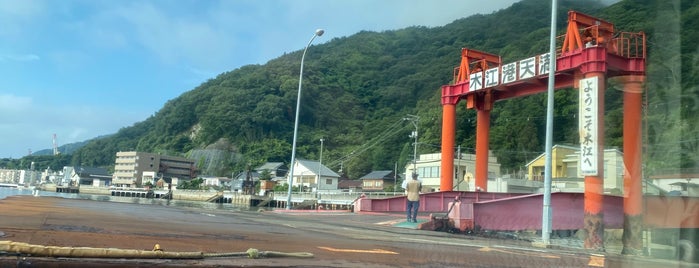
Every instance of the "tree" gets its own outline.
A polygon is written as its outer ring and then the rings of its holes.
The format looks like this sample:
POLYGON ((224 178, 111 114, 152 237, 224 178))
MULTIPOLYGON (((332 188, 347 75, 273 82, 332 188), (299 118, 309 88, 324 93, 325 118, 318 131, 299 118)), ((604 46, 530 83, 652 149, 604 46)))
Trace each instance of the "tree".
POLYGON ((179 184, 177 187, 178 189, 182 189, 197 190, 202 189, 203 185, 202 185, 204 181, 203 178, 197 178, 189 181, 185 181, 180 183, 179 184))

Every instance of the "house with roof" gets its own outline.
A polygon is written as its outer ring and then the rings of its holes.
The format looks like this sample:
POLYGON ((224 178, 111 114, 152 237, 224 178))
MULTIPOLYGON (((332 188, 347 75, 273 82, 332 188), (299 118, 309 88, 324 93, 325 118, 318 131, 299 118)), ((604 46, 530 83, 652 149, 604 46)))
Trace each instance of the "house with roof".
POLYGON ((249 180, 253 187, 260 179, 260 175, 261 174, 256 171, 244 171, 239 173, 230 180, 229 184, 231 188, 231 191, 239 192, 243 190, 245 182, 245 181, 249 180))
POLYGON ((254 171, 255 171, 260 174, 264 174, 265 172, 269 173, 272 179, 277 178, 282 178, 286 177, 286 173, 288 172, 288 168, 284 163, 280 162, 266 162, 266 163, 254 169, 254 171))
POLYGON ((362 181, 360 180, 353 180, 345 177, 340 179, 338 183, 338 189, 345 192, 351 192, 349 193, 355 192, 362 191, 362 181))
POLYGON ((655 185, 667 192, 667 194, 673 195, 690 196, 699 196, 699 173, 675 173, 669 174, 653 175, 649 177, 650 182, 655 185))
MULTIPOLYGON (((552 172, 552 178, 560 179, 565 178, 578 178, 577 162, 572 159, 566 157, 574 154, 579 151, 579 147, 558 144, 553 146, 551 150, 552 154, 551 158, 552 162, 551 168, 552 172)), ((525 165, 527 168, 527 176, 528 180, 537 181, 544 181, 545 162, 546 154, 542 153, 525 165)))
MULTIPOLYGON (((584 192, 584 177, 580 169, 580 146, 555 145, 551 148, 552 153, 551 158, 551 167, 552 187, 563 191, 584 192)), ((612 193, 621 194, 623 189, 623 153, 616 149, 604 149, 604 188, 606 193, 612 193)), ((547 154, 543 153, 526 164, 528 172, 527 180, 543 182, 544 178, 545 160, 547 154)))
POLYGON ((97 187, 105 187, 111 185, 112 175, 108 173, 107 169, 95 167, 64 167, 66 174, 70 178, 69 181, 75 182, 79 185, 85 185, 97 187))
MULTIPOLYGON (((318 161, 296 159, 294 169, 294 174, 291 174, 292 178, 292 187, 300 187, 306 191, 338 191, 338 183, 340 175, 323 165, 318 161)), ((282 183, 288 183, 288 180, 282 183)))
POLYGON ((203 184, 206 186, 224 187, 228 187, 231 186, 231 178, 224 177, 208 176, 201 176, 199 177, 203 179, 203 184))
POLYGON ((398 184, 399 179, 396 173, 392 170, 380 170, 378 171, 373 171, 359 178, 360 181, 362 181, 362 189, 365 191, 383 191, 387 188, 394 188, 394 186, 398 184))

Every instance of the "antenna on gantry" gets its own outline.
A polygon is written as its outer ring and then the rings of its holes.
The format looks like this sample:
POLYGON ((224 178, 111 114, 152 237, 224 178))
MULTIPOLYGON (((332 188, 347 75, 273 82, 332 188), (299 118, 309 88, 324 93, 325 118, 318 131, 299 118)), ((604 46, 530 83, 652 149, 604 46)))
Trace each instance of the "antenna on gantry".
POLYGON ((58 155, 59 153, 57 144, 56 135, 54 132, 53 137, 53 155, 58 155))

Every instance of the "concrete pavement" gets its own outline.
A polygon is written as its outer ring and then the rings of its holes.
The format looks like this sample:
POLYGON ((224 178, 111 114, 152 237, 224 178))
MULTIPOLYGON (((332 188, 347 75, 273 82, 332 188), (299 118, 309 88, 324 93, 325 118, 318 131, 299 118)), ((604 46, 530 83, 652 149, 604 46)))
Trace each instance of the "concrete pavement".
MULTIPOLYGON (((337 211, 243 211, 215 210, 81 200, 46 197, 15 196, 0 200, 0 231, 5 234, 0 239, 43 245, 77 247, 115 248, 149 250, 157 243, 166 251, 199 251, 209 253, 244 252, 250 248, 283 252, 308 252, 315 256, 311 259, 283 258, 249 259, 245 258, 216 258, 197 260, 169 260, 60 258, 4 256, 0 258, 0 267, 140 267, 144 266, 171 267, 385 267, 588 267, 592 260, 601 258, 576 249, 541 249, 532 247, 530 241, 507 239, 497 239, 459 234, 418 230, 413 228, 418 224, 405 222, 403 214, 357 213, 337 211)), ((681 263, 664 263, 657 265, 642 258, 626 258, 622 256, 602 255, 602 265, 609 267, 634 267, 638 264, 652 264, 647 267, 686 267, 681 263)))

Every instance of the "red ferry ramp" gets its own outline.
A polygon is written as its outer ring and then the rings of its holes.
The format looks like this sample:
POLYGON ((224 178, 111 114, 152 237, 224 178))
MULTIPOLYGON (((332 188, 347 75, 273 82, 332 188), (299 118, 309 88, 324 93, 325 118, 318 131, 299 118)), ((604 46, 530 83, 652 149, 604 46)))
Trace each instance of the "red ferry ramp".
MULTIPOLYGON (((441 192, 426 193, 420 195, 420 204, 418 212, 423 215, 430 213, 446 213, 449 209, 450 203, 458 197, 462 203, 471 203, 489 200, 494 200, 524 195, 520 193, 474 192, 452 191, 443 191, 441 192)), ((372 199, 364 197, 356 201, 354 210, 357 212, 406 212, 406 196, 397 196, 388 198, 376 199, 372 199)))
MULTIPOLYGON (((507 231, 540 230, 542 225, 543 199, 543 194, 444 191, 440 192, 421 194, 419 212, 423 217, 428 214, 443 215, 454 221, 455 228, 461 231, 472 230, 494 230, 507 231), (460 201, 451 206, 457 196, 460 201)), ((699 228, 699 198, 682 196, 645 196, 643 202, 645 207, 644 224, 646 228, 699 228)), ((552 214, 552 230, 576 230, 586 228, 584 218, 584 193, 557 192, 551 194, 552 214)), ((359 198, 355 205, 355 212, 385 212, 392 213, 405 212, 406 204, 405 195, 382 199, 359 198)), ((603 223, 605 229, 622 229, 624 222, 623 197, 610 195, 605 195, 603 207, 603 223)))
MULTIPOLYGON (((532 230, 540 230, 542 225, 543 201, 543 194, 530 194, 495 200, 456 204, 449 217, 454 220, 456 227, 462 231, 475 229, 509 231, 532 230)), ((584 193, 557 192, 551 194, 552 216, 552 230, 576 230, 584 228, 584 193)), ((604 196, 603 219, 605 228, 619 229, 623 227, 623 198, 616 196, 604 196)))

